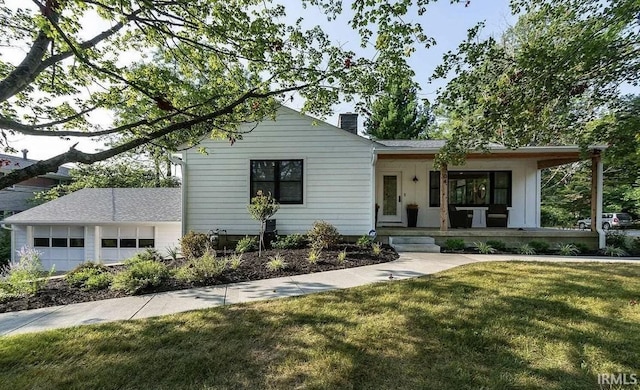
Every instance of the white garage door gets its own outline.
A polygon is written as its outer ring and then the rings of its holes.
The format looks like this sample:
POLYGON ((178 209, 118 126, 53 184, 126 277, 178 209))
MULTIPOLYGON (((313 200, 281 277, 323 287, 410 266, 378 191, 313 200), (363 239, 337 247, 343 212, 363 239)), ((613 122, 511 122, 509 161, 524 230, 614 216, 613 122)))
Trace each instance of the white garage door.
POLYGON ((131 257, 147 248, 155 248, 154 230, 154 226, 102 226, 100 230, 101 261, 110 262, 121 261, 131 257))
POLYGON ((56 271, 63 271, 72 269, 85 260, 85 238, 83 226, 34 226, 33 233, 33 247, 42 253, 42 262, 45 269, 49 270, 54 266, 56 271))

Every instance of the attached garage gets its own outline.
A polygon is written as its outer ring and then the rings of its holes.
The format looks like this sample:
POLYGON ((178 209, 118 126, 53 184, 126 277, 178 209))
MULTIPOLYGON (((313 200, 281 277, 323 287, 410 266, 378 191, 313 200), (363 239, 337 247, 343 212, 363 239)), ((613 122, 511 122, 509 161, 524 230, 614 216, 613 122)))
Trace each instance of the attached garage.
POLYGON ((148 248, 154 248, 163 253, 167 248, 179 245, 181 234, 181 190, 177 188, 137 188, 109 189, 84 189, 12 216, 2 221, 6 225, 11 224, 13 256, 12 261, 16 261, 16 251, 25 246, 33 247, 42 253, 43 266, 48 269, 53 266, 58 271, 70 270, 86 260, 99 261, 106 264, 120 262, 148 248))

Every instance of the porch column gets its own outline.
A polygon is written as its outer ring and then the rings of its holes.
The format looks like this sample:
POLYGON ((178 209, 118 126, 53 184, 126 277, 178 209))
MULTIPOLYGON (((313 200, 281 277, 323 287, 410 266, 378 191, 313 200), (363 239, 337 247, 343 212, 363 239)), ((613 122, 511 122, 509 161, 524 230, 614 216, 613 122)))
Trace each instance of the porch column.
POLYGON ((447 231, 448 229, 448 166, 444 162, 440 168, 440 231, 447 231))
POLYGON ((601 158, 601 151, 595 148, 592 153, 591 169, 592 173, 591 178, 591 231, 598 232, 599 234, 599 248, 604 248, 606 241, 606 237, 604 232, 602 229, 602 219, 603 187, 603 166, 601 158))

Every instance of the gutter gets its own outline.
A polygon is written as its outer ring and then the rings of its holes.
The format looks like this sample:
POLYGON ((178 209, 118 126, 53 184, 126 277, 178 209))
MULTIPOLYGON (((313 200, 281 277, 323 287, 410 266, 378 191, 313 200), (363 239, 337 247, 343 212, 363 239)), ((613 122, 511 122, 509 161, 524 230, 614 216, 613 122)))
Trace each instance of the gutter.
POLYGON ((0 224, 0 228, 11 231, 12 231, 14 230, 10 227, 8 227, 5 223, 1 223, 3 224, 0 224))
POLYGON ((181 190, 182 194, 181 201, 181 234, 183 237, 186 233, 186 229, 187 223, 186 219, 187 201, 187 180, 188 182, 187 173, 187 169, 186 162, 182 158, 175 156, 170 156, 169 160, 173 163, 180 166, 181 170, 182 178, 182 183, 181 190))

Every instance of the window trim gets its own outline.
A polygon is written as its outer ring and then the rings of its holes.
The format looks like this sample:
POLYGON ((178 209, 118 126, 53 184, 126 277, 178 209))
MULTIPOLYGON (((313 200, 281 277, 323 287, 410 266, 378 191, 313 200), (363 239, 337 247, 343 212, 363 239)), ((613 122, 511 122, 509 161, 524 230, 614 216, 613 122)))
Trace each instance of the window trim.
MULTIPOLYGON (((496 181, 495 179, 496 173, 507 173, 509 184, 507 188, 507 206, 512 208, 513 200, 513 175, 511 170, 454 170, 448 171, 450 180, 452 174, 462 173, 479 174, 487 174, 489 177, 489 203, 484 205, 472 204, 455 204, 455 206, 466 207, 488 207, 489 204, 495 204, 495 199, 496 181)), ((429 170, 429 175, 429 203, 429 207, 440 207, 440 171, 429 170), (436 199, 433 199, 432 190, 437 190, 437 194, 436 199)), ((505 188, 497 188, 501 190, 505 188)), ((452 199, 449 196, 449 201, 452 199)))
POLYGON ((305 205, 305 160, 302 158, 274 159, 259 159, 250 159, 249 166, 249 200, 256 196, 256 192, 254 182, 273 183, 274 191, 273 196, 280 205, 305 205), (280 162, 299 162, 301 165, 301 180, 287 180, 281 182, 288 183, 300 183, 300 191, 301 189, 300 199, 295 201, 280 201, 280 162), (274 171, 274 180, 264 180, 254 181, 253 164, 255 162, 265 162, 263 161, 275 162, 274 171))

